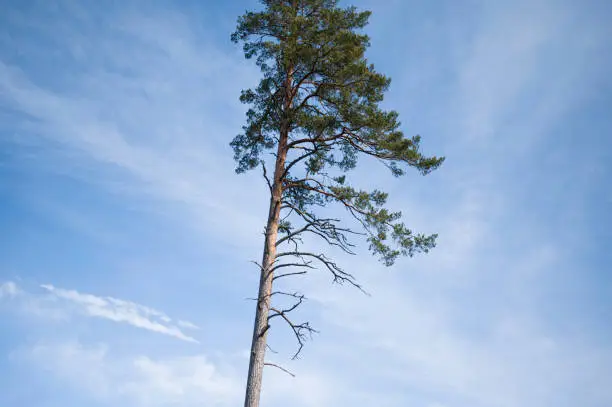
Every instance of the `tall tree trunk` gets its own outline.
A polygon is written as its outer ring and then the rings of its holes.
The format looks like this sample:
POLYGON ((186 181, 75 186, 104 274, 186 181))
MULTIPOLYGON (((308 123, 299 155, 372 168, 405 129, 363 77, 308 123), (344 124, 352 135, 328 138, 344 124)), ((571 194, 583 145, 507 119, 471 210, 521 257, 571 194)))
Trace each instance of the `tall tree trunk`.
MULTIPOLYGON (((273 276, 272 268, 276 259, 276 245, 280 214, 282 204, 283 182, 282 178, 285 168, 289 130, 289 125, 286 119, 281 127, 272 187, 268 218, 265 231, 265 239, 259 287, 249 364, 244 407, 258 407, 260 398, 267 341, 268 321, 271 299, 273 276)), ((292 92, 291 85, 292 81, 291 68, 285 83, 285 113, 291 107, 292 92)))
POLYGON ((271 269, 275 260, 276 252, 275 244, 277 239, 280 208, 281 204, 280 193, 276 193, 281 185, 273 184, 273 194, 270 200, 270 206, 268 219, 267 223, 265 240, 257 303, 250 357, 245 400, 244 407, 258 407, 261 389, 262 377, 267 340, 268 318, 270 306, 272 287, 273 273, 271 269))

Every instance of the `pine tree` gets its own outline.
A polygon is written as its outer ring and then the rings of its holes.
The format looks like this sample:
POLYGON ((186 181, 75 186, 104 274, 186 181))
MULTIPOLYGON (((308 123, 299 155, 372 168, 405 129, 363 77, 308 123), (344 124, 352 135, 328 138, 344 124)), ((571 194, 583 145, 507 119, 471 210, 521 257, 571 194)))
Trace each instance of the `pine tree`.
POLYGON ((360 287, 353 276, 324 254, 303 250, 301 237, 308 234, 349 253, 353 253, 352 235, 365 234, 370 250, 389 267, 398 256, 426 252, 435 246, 436 235, 415 234, 400 221, 401 213, 388 210, 385 206, 387 194, 379 190, 365 191, 351 185, 345 175, 356 167, 359 156, 371 156, 387 166, 394 176, 401 176, 409 166, 426 175, 441 165, 443 158, 424 156, 419 150, 420 136, 406 138, 401 130, 397 112, 384 110, 378 107, 391 80, 377 72, 364 56, 370 38, 362 32, 371 13, 354 7, 340 8, 337 0, 262 0, 263 11, 248 12, 239 18, 232 40, 242 44, 247 59, 254 58, 263 75, 258 87, 243 91, 239 100, 250 106, 243 130, 232 142, 238 174, 261 166, 270 194, 270 201, 262 260, 260 264, 260 279, 244 407, 258 407, 270 321, 276 318, 290 325, 301 350, 305 337, 314 331, 308 323, 294 323, 288 314, 303 302, 303 294, 273 291, 273 284, 277 279, 303 274, 318 266, 330 273, 334 281, 360 287), (357 221, 358 231, 342 226, 340 220, 318 216, 319 209, 332 203, 340 205, 357 221), (292 298, 296 302, 288 308, 275 307, 272 300, 278 297, 292 298), (267 171, 265 157, 271 157, 275 164, 272 173, 267 171))

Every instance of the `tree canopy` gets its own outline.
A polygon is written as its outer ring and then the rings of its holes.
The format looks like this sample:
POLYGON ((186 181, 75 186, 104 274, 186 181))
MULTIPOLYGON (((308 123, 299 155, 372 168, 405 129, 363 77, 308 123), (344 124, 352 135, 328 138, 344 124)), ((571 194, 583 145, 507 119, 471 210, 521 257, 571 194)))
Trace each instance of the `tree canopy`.
MULTIPOLYGON (((420 136, 406 137, 400 128, 397 111, 384 111, 379 105, 391 80, 378 72, 365 56, 366 49, 370 44, 368 36, 361 32, 368 22, 370 11, 358 11, 355 7, 339 8, 336 0, 309 0, 291 1, 263 0, 264 11, 248 12, 239 18, 237 30, 231 37, 236 42, 242 42, 246 58, 254 58, 264 75, 256 88, 243 91, 240 100, 250 106, 243 132, 232 141, 238 173, 266 164, 261 155, 265 152, 278 150, 282 130, 288 134, 288 140, 281 146, 288 158, 281 175, 283 206, 306 221, 307 231, 317 234, 330 243, 348 249, 347 230, 338 227, 336 221, 319 219, 313 209, 333 202, 341 204, 360 222, 367 235, 370 249, 388 266, 399 256, 425 252, 435 246, 436 235, 415 234, 401 222, 401 213, 388 210, 385 206, 387 194, 381 191, 365 191, 353 187, 345 174, 355 167, 361 154, 374 157, 388 167, 394 176, 401 176, 409 166, 425 175, 439 167, 444 158, 424 156, 419 149, 420 136)), ((299 229, 285 221, 280 229, 287 242, 299 229)))

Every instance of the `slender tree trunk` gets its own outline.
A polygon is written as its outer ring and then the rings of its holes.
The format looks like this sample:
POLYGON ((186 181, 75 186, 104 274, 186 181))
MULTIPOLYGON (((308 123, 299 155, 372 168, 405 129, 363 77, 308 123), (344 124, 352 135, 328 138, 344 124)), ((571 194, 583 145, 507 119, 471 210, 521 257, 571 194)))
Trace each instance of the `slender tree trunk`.
MULTIPOLYGON (((279 215, 281 204, 279 194, 273 193, 270 202, 270 209, 266 228, 266 232, 259 287, 250 358, 244 407, 258 407, 261 389, 263 368, 266 348, 269 310, 270 306, 272 287, 273 273, 271 269, 275 260, 276 250, 275 243, 277 239, 279 215)), ((275 184, 272 192, 275 192, 279 189, 275 184)))
MULTIPOLYGON (((287 120, 281 127, 272 187, 268 218, 265 231, 265 239, 259 287, 249 364, 244 407, 259 407, 267 340, 268 321, 271 299, 273 276, 272 268, 276 259, 276 246, 283 189, 282 177, 285 167, 289 130, 287 120)), ((291 107, 291 91, 292 75, 288 74, 285 86, 285 112, 291 107)))

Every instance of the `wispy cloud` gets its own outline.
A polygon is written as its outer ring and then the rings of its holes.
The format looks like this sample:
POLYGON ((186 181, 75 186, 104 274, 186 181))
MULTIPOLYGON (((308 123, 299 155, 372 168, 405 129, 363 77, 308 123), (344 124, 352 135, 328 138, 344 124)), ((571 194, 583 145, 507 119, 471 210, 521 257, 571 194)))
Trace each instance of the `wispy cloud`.
POLYGON ((52 295, 76 306, 76 311, 88 316, 111 320, 117 322, 126 323, 135 327, 167 335, 186 341, 198 343, 198 341, 192 337, 186 335, 176 326, 171 324, 173 320, 165 314, 154 309, 135 303, 110 297, 102 297, 80 293, 76 291, 57 288, 51 285, 42 285, 41 287, 45 289, 52 295))
MULTIPOLYGON (((87 169, 87 182, 95 180, 113 191, 139 197, 148 196, 176 207, 187 208, 189 215, 183 221, 201 231, 212 227, 234 244, 241 245, 250 242, 241 235, 260 228, 260 219, 238 209, 247 196, 255 203, 258 189, 246 179, 235 175, 228 142, 241 127, 232 125, 242 120, 243 109, 237 100, 241 88, 249 85, 256 71, 235 58, 196 37, 197 21, 179 13, 133 13, 116 10, 99 16, 109 22, 104 33, 86 24, 81 32, 59 22, 57 26, 47 20, 34 28, 29 20, 15 19, 53 40, 54 46, 67 52, 66 58, 80 68, 74 72, 57 71, 51 80, 41 80, 36 69, 25 70, 0 58, 0 97, 20 118, 10 130, 14 144, 37 143, 56 152, 56 156, 46 154, 46 160, 53 159, 55 170, 77 178, 87 169), (65 81, 69 85, 58 91, 56 84, 65 81)), ((30 43, 32 55, 45 55, 45 48, 30 43)), ((184 211, 171 211, 173 216, 184 211)), ((165 205, 156 205, 159 211, 165 205)))
POLYGON ((199 343, 196 339, 184 333, 180 328, 196 329, 196 325, 188 321, 175 321, 161 311, 133 302, 106 296, 100 296, 59 288, 49 284, 40 285, 48 294, 46 295, 25 291, 17 286, 15 282, 5 282, 0 287, 0 297, 15 297, 18 293, 22 294, 20 299, 24 312, 43 317, 51 316, 55 319, 64 320, 73 315, 78 315, 109 320, 130 325, 134 327, 170 336, 188 342, 199 343))
POLYGON ((187 329, 198 330, 201 328, 191 322, 182 320, 178 320, 180 321, 177 321, 177 325, 181 327, 187 329))

